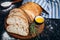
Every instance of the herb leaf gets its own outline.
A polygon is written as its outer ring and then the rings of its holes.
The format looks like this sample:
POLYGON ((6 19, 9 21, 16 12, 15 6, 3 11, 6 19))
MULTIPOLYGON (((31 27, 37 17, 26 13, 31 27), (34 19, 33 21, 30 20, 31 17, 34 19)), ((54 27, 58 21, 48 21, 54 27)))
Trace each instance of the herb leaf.
POLYGON ((36 27, 35 29, 36 23, 35 22, 31 24, 30 27, 30 33, 33 34, 31 33, 36 34, 36 27))

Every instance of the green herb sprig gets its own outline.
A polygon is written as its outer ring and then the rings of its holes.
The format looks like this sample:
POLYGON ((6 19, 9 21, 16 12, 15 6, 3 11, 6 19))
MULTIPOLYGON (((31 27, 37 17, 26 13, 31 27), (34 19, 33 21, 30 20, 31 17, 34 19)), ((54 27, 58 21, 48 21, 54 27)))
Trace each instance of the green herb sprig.
POLYGON ((30 33, 33 34, 31 33, 36 34, 36 27, 35 29, 36 23, 35 22, 31 24, 30 27, 30 33))

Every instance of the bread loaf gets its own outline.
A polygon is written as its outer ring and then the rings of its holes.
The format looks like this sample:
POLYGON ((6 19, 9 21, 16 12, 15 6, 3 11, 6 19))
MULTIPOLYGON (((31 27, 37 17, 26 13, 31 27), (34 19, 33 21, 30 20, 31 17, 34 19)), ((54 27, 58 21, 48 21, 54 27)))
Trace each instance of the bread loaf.
POLYGON ((42 8, 37 4, 33 2, 28 2, 24 4, 20 7, 20 8, 25 11, 27 15, 28 15, 30 19, 28 20, 32 20, 29 22, 32 23, 35 17, 36 16, 40 15, 42 11, 42 8))
POLYGON ((30 23, 32 23, 33 22, 35 17, 41 14, 42 10, 42 8, 37 4, 32 2, 28 2, 24 4, 19 8, 16 8, 11 10, 7 18, 6 23, 7 26, 6 27, 7 32, 13 33, 19 35, 24 36, 28 36, 29 32, 29 27, 30 23))

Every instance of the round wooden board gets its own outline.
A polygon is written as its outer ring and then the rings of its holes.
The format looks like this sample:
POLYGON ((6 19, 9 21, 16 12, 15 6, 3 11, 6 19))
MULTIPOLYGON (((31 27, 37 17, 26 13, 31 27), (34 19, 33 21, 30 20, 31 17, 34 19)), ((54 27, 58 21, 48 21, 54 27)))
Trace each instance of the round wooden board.
MULTIPOLYGON (((38 35, 33 34, 33 36, 30 35, 26 36, 21 36, 16 34, 10 33, 8 32, 9 35, 15 38, 22 39, 22 40, 25 39, 25 40, 33 38, 36 36, 38 35)), ((44 23, 40 25, 39 25, 38 29, 37 27, 39 33, 37 34, 41 34, 41 33, 44 29, 44 23)))

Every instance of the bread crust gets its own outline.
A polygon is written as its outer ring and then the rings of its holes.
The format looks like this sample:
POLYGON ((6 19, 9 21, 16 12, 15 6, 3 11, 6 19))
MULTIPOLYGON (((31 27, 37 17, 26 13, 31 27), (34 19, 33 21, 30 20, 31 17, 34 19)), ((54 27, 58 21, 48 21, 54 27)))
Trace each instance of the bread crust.
POLYGON ((42 10, 41 6, 40 6, 37 4, 33 2, 28 2, 24 4, 20 7, 20 8, 25 11, 30 18, 32 20, 30 22, 32 23, 34 20, 35 16, 37 16, 41 14, 42 10))

